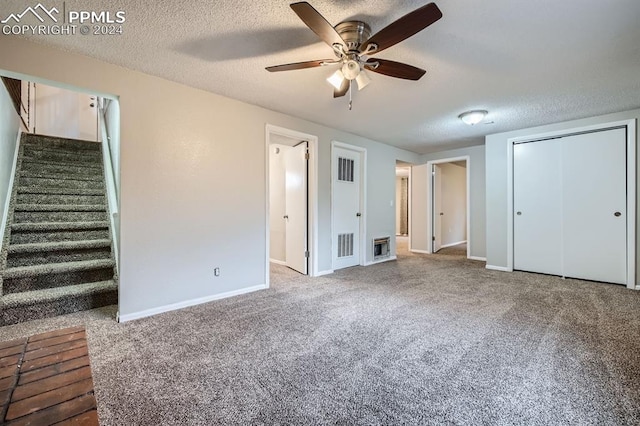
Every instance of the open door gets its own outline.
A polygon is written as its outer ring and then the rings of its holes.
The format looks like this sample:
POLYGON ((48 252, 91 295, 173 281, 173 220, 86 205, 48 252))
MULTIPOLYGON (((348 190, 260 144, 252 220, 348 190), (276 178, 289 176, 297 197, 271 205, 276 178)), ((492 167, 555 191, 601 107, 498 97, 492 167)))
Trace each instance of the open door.
POLYGON ((443 214, 442 205, 442 171, 441 167, 434 163, 433 168, 433 234, 433 240, 432 252, 435 253, 441 249, 442 243, 442 218, 443 214))
POLYGON ((88 94, 76 92, 42 84, 36 84, 35 95, 35 132, 39 134, 91 141, 98 141, 98 111, 96 97, 88 94))
POLYGON ((308 224, 308 142, 304 141, 285 152, 285 201, 286 255, 286 266, 291 268, 303 274, 308 274, 308 240, 307 236, 308 224))

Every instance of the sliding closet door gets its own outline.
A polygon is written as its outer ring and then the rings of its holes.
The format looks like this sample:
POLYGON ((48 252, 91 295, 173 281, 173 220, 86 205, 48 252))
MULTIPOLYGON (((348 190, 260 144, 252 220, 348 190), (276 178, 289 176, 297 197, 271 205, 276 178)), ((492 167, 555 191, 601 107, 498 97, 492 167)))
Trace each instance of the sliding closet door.
POLYGON ((626 195, 626 129, 614 129, 610 130, 560 138, 562 149, 563 215, 563 233, 564 275, 570 277, 624 284, 626 283, 626 224, 627 220, 626 195))
POLYGON ((561 149, 557 140, 548 140, 514 145, 514 174, 513 178, 514 208, 514 269, 558 275, 562 275, 562 228, 561 149))

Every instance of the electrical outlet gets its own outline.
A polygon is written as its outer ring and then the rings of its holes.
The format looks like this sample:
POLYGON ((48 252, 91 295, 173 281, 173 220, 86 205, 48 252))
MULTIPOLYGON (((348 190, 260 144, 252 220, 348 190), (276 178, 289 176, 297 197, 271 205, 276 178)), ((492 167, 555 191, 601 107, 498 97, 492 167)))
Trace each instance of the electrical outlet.
POLYGON ((219 275, 220 277, 220 269, 221 268, 218 267, 214 268, 214 276, 218 277, 219 275))

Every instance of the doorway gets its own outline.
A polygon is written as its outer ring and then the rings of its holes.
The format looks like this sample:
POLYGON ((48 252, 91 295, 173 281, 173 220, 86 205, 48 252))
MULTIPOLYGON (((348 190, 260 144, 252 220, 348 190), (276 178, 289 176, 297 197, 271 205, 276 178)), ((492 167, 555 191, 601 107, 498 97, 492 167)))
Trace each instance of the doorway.
POLYGON ((468 258, 470 254, 470 217, 469 194, 470 160, 468 156, 433 161, 428 163, 429 178, 429 229, 430 253, 437 253, 444 249, 464 252, 468 258))
POLYGON ((300 274, 315 276, 317 269, 315 222, 317 216, 315 204, 316 194, 315 180, 317 137, 267 124, 266 139, 266 160, 267 224, 266 247, 267 257, 265 277, 268 286, 270 281, 269 277, 272 264, 285 266, 300 274))
POLYGON ((395 204, 395 214, 396 220, 395 224, 396 236, 396 254, 406 254, 408 251, 411 225, 410 222, 410 186, 411 164, 400 161, 396 161, 395 178, 395 191, 396 195, 395 204))
POLYGON ((98 114, 98 101, 97 96, 89 94, 65 89, 58 87, 38 83, 33 85, 34 89, 35 117, 34 132, 38 134, 90 141, 100 141, 98 114))

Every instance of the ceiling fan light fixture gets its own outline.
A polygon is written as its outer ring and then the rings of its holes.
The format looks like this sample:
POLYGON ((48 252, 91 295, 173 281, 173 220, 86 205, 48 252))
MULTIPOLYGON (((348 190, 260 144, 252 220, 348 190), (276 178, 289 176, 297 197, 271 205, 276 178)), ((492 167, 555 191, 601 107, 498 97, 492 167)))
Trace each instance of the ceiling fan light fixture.
POLYGON ((458 116, 465 124, 470 125, 474 125, 482 122, 488 113, 488 111, 484 110, 472 110, 463 113, 458 116))
POLYGON ((365 88, 371 81, 369 77, 365 72, 365 70, 362 70, 355 79, 357 83, 359 91, 365 88))
POLYGON ((340 90, 342 84, 345 79, 345 77, 343 73, 340 69, 337 69, 331 76, 327 78, 327 80, 336 90, 340 90))
POLYGON ((342 67, 342 72, 345 78, 349 80, 355 80, 360 73, 360 66, 358 62, 352 59, 346 61, 342 67))

